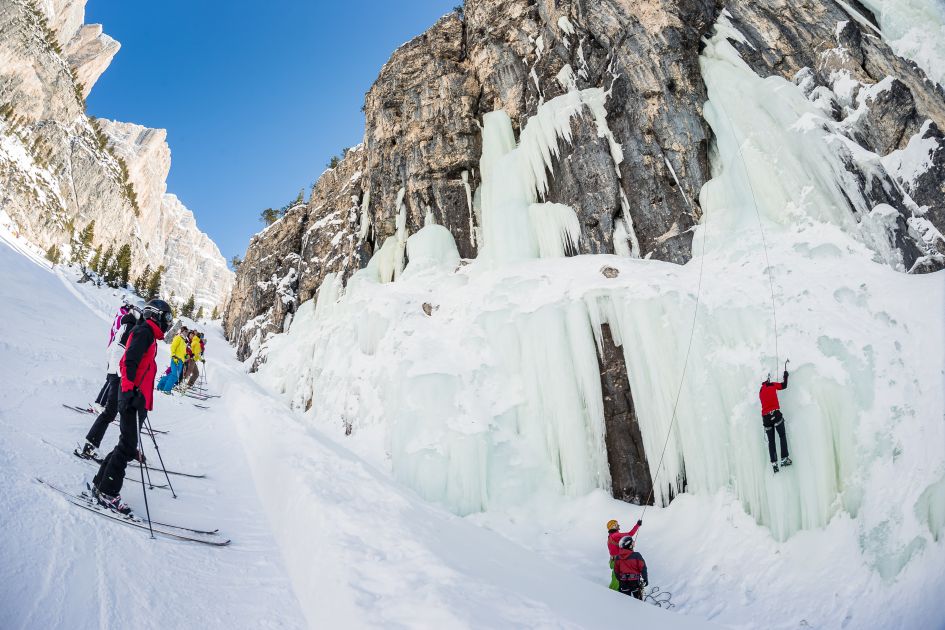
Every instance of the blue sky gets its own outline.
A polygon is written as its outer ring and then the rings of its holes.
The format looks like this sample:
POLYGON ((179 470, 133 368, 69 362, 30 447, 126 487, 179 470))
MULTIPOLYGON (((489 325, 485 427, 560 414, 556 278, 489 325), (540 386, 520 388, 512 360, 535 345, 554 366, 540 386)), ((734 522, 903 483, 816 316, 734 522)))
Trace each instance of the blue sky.
POLYGON ((122 43, 121 49, 88 98, 90 115, 167 129, 173 159, 167 190, 176 194, 197 216, 198 225, 214 239, 227 259, 236 254, 242 257, 251 235, 263 227, 257 218, 261 209, 286 205, 304 186, 306 195, 332 155, 361 141, 363 130, 362 98, 395 48, 422 32, 460 0, 361 0, 335 1, 162 0, 158 2, 89 0, 85 23, 103 23, 104 31, 122 43))

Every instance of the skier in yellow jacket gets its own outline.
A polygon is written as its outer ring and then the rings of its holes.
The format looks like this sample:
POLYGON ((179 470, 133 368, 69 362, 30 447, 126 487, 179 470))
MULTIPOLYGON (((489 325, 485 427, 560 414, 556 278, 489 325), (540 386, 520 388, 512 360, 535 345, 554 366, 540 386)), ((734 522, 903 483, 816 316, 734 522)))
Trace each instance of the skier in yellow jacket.
POLYGON ((190 331, 188 360, 185 367, 184 377, 188 387, 193 386, 199 375, 199 371, 197 363, 203 360, 201 353, 201 341, 196 331, 190 331))
POLYGON ((171 355, 171 365, 168 372, 161 378, 158 384, 158 389, 163 392, 170 393, 173 388, 180 380, 186 355, 187 344, 185 340, 188 331, 186 327, 182 327, 180 331, 175 335, 171 343, 170 351, 171 355))

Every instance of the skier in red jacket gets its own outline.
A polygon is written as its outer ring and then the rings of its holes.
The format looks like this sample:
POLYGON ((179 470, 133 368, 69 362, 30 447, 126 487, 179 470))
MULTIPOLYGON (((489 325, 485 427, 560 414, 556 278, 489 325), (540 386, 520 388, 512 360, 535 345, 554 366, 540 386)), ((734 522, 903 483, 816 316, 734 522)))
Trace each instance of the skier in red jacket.
POLYGON ((122 502, 120 495, 127 463, 138 456, 138 435, 140 427, 147 417, 147 412, 153 408, 153 394, 156 371, 155 355, 157 341, 163 340, 165 334, 170 327, 173 318, 170 307, 162 300, 156 299, 149 301, 142 310, 142 321, 134 327, 128 339, 124 355, 120 361, 120 388, 118 407, 120 416, 120 437, 117 445, 104 460, 90 487, 100 504, 121 514, 130 515, 131 509, 122 502))
POLYGON ((634 597, 643 600, 643 589, 648 585, 648 570, 642 555, 634 551, 634 539, 628 535, 620 539, 618 553, 614 560, 614 572, 618 579, 620 592, 634 597))
POLYGON ((775 473, 779 472, 779 468, 774 435, 776 429, 779 438, 781 454, 780 467, 788 466, 793 463, 789 456, 783 417, 781 413, 777 392, 787 388, 789 374, 785 368, 782 383, 771 382, 770 377, 762 383, 759 394, 763 424, 767 438, 770 460, 775 473))

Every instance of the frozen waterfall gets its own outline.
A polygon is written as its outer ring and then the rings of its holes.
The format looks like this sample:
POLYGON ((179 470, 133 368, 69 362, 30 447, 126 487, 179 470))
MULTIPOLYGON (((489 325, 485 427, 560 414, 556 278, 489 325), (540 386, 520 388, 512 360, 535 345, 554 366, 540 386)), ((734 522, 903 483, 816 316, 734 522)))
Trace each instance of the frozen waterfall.
POLYGON ((409 237, 400 229, 342 291, 335 277, 326 278, 317 304, 303 304, 288 334, 273 338, 259 377, 308 413, 313 423, 336 434, 425 497, 461 514, 528 503, 548 493, 577 495, 609 486, 598 357, 602 324, 607 323, 624 354, 659 505, 676 492, 730 492, 777 540, 824 524, 841 512, 857 519, 864 553, 883 575, 893 575, 930 540, 945 535, 945 471, 941 470, 943 357, 925 349, 945 347, 942 275, 913 276, 901 274, 884 208, 871 208, 850 180, 842 159, 879 170, 882 163, 845 145, 824 124, 824 116, 791 82, 755 76, 726 39, 739 36, 724 17, 700 59, 709 97, 705 112, 716 139, 711 155, 713 178, 700 193, 705 217, 696 234, 695 259, 685 266, 618 256, 561 257, 578 229, 565 209, 540 202, 558 142, 569 140, 571 117, 604 105, 606 92, 571 92, 545 103, 525 125, 518 146, 505 112, 486 115, 483 137, 481 204, 483 255, 462 266, 447 230, 431 224, 409 237), (792 358, 791 388, 781 394, 794 466, 775 476, 769 468, 757 397, 759 382, 777 367, 768 272, 774 281, 781 360, 792 358), (705 273, 692 350, 674 427, 670 427, 673 400, 680 383, 700 264, 705 273), (655 468, 666 435, 670 440, 661 471, 655 468), (605 264, 620 271, 614 279, 600 273, 605 264), (770 248, 766 265, 761 228, 770 248), (400 273, 404 248, 409 262, 400 273), (888 479, 904 480, 892 490, 888 479))

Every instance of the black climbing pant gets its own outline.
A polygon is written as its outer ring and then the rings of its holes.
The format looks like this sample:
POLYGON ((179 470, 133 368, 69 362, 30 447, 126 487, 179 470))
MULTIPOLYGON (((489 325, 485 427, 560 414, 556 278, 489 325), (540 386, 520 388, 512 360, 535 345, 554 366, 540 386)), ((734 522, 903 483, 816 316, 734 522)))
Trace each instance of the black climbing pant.
POLYGON ((96 449, 100 447, 102 440, 109 425, 115 418, 118 413, 118 397, 120 390, 120 377, 116 374, 108 374, 105 389, 105 395, 96 401, 104 406, 104 410, 97 417, 89 431, 86 437, 87 441, 94 445, 96 449))
POLYGON ((118 409, 120 416, 120 437, 117 445, 104 459, 100 468, 93 481, 101 492, 110 496, 115 496, 120 493, 125 475, 127 463, 137 457, 139 427, 147 417, 146 403, 143 394, 139 391, 132 391, 119 393, 118 409))
POLYGON ((789 456, 783 417, 780 410, 775 410, 763 416, 763 423, 767 438, 769 454, 771 463, 776 463, 778 459, 774 435, 776 430, 779 438, 781 454, 782 459, 789 456))
POLYGON ((624 594, 632 596, 639 600, 643 600, 642 587, 642 583, 636 579, 631 581, 620 581, 619 586, 619 591, 624 594))

